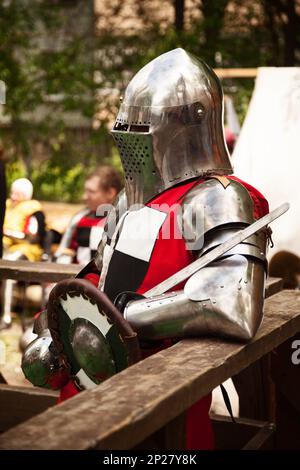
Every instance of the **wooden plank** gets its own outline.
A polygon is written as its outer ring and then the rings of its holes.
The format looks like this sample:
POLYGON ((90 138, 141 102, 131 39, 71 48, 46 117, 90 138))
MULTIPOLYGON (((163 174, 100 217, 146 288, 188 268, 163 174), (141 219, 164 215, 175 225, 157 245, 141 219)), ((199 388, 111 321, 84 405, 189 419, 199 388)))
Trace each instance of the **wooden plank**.
POLYGON ((270 378, 270 359, 268 354, 258 361, 247 367, 238 374, 232 377, 233 382, 239 396, 239 412, 241 417, 261 420, 274 421, 274 411, 272 407, 273 395, 272 384, 270 378))
POLYGON ((299 389, 300 391, 299 356, 294 345, 300 345, 300 334, 298 334, 279 346, 271 356, 271 373, 275 389, 275 396, 277 405, 276 410, 276 422, 277 426, 276 441, 276 449, 300 449, 300 402, 299 389), (295 340, 297 343, 293 344, 295 340))
POLYGON ((222 79, 227 78, 256 78, 258 69, 256 68, 215 68, 214 70, 218 77, 222 79))
POLYGON ((30 418, 35 415, 44 411, 51 406, 55 405, 57 401, 58 393, 53 391, 39 388, 14 386, 3 384, 0 385, 0 433, 30 418))
MULTIPOLYGON (((232 378, 239 396, 239 406, 240 416, 253 419, 260 420, 274 421, 275 417, 274 390, 273 384, 270 375, 270 357, 267 355, 244 369, 237 375, 232 378)), ((267 298, 273 295, 281 290, 283 285, 283 280, 280 278, 268 278, 266 283, 265 296, 267 298)))
POLYGON ((7 382, 5 378, 1 372, 0 373, 0 384, 7 384, 7 382))
POLYGON ((242 450, 274 450, 275 442, 275 434, 276 428, 273 423, 268 423, 255 435, 254 435, 252 439, 244 446, 242 450))
POLYGON ((35 282, 57 282, 61 280, 76 276, 82 267, 77 264, 64 264, 40 262, 18 261, 2 260, 0 262, 0 279, 12 279, 20 281, 35 282))
MULTIPOLYGON (((13 261, 1 259, 0 262, 0 279, 12 279, 20 281, 35 282, 57 282, 61 280, 76 276, 83 266, 76 264, 65 264, 42 262, 17 261, 13 261)), ((266 297, 271 295, 281 289, 283 281, 279 278, 268 278, 266 284, 266 297)))
POLYGON ((242 418, 235 418, 235 424, 230 417, 215 414, 211 414, 211 420, 214 433, 216 448, 218 450, 256 450, 266 448, 268 442, 269 440, 269 448, 274 448, 274 436, 275 428, 274 424, 262 421, 242 418), (272 435, 272 440, 270 443, 270 438, 272 435))
POLYGON ((265 291, 265 298, 271 297, 273 295, 282 290, 283 286, 283 280, 282 278, 268 277, 266 282, 265 291))
POLYGON ((264 321, 256 337, 246 345, 214 339, 190 339, 181 341, 173 346, 134 365, 111 378, 92 390, 83 392, 58 406, 54 407, 1 435, 0 440, 0 448, 5 449, 130 449, 178 416, 194 403, 228 378, 237 373, 266 354, 300 330, 300 291, 282 291, 266 300, 264 321))
POLYGON ((185 430, 186 426, 186 413, 182 413, 156 432, 134 447, 135 450, 139 450, 148 449, 160 451, 184 449, 185 448, 186 436, 185 430))

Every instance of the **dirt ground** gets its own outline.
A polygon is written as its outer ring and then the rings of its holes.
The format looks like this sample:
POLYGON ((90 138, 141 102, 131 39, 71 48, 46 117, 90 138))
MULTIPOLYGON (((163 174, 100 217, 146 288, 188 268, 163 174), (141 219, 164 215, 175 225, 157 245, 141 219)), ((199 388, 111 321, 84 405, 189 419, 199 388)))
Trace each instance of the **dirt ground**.
POLYGON ((7 383, 11 385, 27 386, 31 386, 30 382, 26 380, 21 369, 21 359, 22 355, 19 346, 19 339, 22 333, 22 330, 20 322, 17 318, 14 318, 11 328, 1 331, 0 332, 0 345, 1 349, 0 364, 0 371, 7 383))

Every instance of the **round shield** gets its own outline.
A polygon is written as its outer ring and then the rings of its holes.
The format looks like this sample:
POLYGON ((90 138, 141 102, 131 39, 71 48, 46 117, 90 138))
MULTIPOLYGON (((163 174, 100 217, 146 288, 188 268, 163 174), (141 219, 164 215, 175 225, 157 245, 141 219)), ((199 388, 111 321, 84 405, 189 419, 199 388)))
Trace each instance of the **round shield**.
POLYGON ((48 325, 55 345, 59 352, 60 358, 63 364, 69 371, 70 375, 81 389, 88 389, 93 387, 132 364, 140 360, 140 353, 137 335, 106 295, 89 282, 83 279, 73 279, 59 282, 51 292, 48 305, 48 325))

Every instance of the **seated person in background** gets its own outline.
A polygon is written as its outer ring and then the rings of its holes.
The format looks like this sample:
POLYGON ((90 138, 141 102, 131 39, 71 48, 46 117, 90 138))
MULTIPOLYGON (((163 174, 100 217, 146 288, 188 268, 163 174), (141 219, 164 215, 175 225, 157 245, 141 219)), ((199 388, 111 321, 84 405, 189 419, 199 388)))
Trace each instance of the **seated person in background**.
MULTIPOLYGON (((28 260, 33 262, 40 260, 43 252, 43 244, 45 233, 45 218, 41 204, 36 200, 32 199, 33 191, 33 185, 27 178, 21 178, 16 180, 12 183, 10 197, 6 203, 6 212, 3 229, 4 239, 3 237, 4 258, 11 260, 28 260)), ((2 285, 3 315, 1 321, 0 328, 8 327, 11 323, 11 309, 12 291, 14 280, 5 280, 2 285)))
POLYGON ((282 250, 275 254, 272 258, 269 265, 269 276, 275 277, 279 277, 283 279, 283 288, 288 289, 300 289, 300 258, 296 255, 290 252, 282 250))
POLYGON ((232 154, 236 143, 236 138, 234 134, 230 129, 225 127, 225 138, 227 147, 230 155, 232 154))
POLYGON ((119 174, 112 166, 100 166, 88 176, 84 185, 83 200, 86 205, 86 208, 74 215, 69 224, 57 250, 54 256, 58 262, 65 263, 75 262, 84 265, 88 263, 95 256, 98 245, 101 239, 106 219, 105 215, 99 213, 99 208, 103 205, 112 203, 122 187, 122 182, 119 174))

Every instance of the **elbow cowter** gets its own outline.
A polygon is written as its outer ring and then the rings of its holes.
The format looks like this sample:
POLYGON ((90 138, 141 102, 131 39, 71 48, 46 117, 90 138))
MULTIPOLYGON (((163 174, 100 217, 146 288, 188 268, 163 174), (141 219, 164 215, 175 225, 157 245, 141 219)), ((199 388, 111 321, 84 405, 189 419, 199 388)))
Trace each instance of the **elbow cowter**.
POLYGON ((183 291, 172 292, 152 298, 129 302, 124 312, 125 318, 142 339, 160 339, 170 337, 183 337, 200 336, 206 334, 232 338, 248 342, 255 335, 263 317, 264 284, 265 280, 265 266, 260 260, 240 255, 234 255, 222 259, 204 268, 193 275, 187 282, 183 291))

